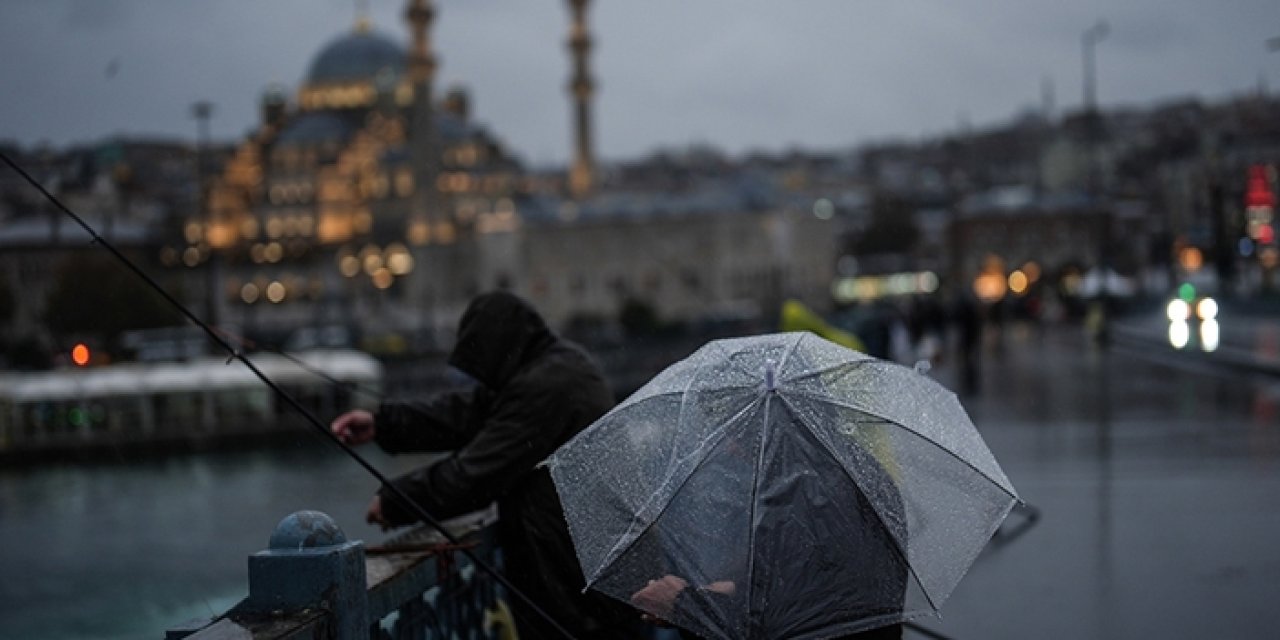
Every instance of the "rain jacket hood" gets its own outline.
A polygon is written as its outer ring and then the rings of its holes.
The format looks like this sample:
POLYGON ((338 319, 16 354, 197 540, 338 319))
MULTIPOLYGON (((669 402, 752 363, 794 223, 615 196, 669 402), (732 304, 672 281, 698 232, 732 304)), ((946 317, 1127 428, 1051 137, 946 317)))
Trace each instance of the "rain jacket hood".
POLYGON ((449 358, 449 364, 463 371, 493 390, 500 390, 523 368, 553 344, 555 337, 540 316, 528 303, 511 293, 499 291, 480 295, 471 302, 460 320, 456 344, 449 358))

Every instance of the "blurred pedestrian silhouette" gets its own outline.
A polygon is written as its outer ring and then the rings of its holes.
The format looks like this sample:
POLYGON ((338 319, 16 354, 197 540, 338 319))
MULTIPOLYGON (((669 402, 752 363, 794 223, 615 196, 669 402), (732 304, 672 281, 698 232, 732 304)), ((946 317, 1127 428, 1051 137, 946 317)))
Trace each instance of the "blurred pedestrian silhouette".
POLYGON ((980 392, 980 362, 982 350, 983 324, 983 312, 978 303, 969 292, 961 290, 954 295, 950 309, 951 320, 956 329, 957 344, 960 366, 961 391, 967 395, 974 395, 980 392))
MULTIPOLYGON (((497 292, 477 296, 463 314, 449 363, 480 382, 472 389, 442 393, 424 400, 389 400, 382 403, 376 415, 361 410, 336 417, 330 428, 341 440, 355 445, 373 440, 389 453, 445 451, 450 454, 391 482, 438 520, 453 517, 498 503, 497 538, 503 552, 504 573, 515 586, 579 639, 611 640, 643 637, 637 613, 622 603, 596 593, 582 593, 584 584, 558 496, 546 469, 534 466, 612 407, 615 399, 600 370, 581 349, 555 335, 531 306, 511 293, 497 292)), ((366 519, 385 528, 412 524, 418 517, 384 488, 371 502, 366 519)), ((560 635, 521 599, 511 600, 521 640, 559 639, 560 635)))

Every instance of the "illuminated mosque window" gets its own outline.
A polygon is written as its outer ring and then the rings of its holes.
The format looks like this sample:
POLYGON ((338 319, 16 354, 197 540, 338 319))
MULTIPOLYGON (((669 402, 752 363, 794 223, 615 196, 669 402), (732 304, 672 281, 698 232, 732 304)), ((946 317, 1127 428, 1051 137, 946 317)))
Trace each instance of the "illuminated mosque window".
POLYGON ((431 233, 430 226, 426 221, 418 220, 414 220, 408 227, 406 236, 410 243, 416 246, 420 246, 428 244, 431 240, 431 233))
POLYGON ((385 173, 379 173, 372 178, 372 195, 376 198, 382 199, 387 196, 389 189, 389 180, 385 173))
POLYGON ((314 216, 307 214, 299 215, 298 222, 299 234, 303 236, 311 236, 314 234, 315 222, 314 216))
POLYGON ((266 228, 266 232, 268 237, 272 239, 280 238, 283 234, 284 230, 284 223, 279 217, 271 217, 267 219, 266 228))
POLYGON ((196 222, 188 222, 184 229, 184 236, 187 242, 191 244, 195 244, 201 240, 203 235, 203 229, 200 223, 196 222))
POLYGON ((412 194, 414 187, 414 182, 412 172, 407 168, 402 168, 397 173, 395 177, 395 188, 398 196, 404 197, 412 194))
POLYGON ((266 291, 267 299, 273 303, 280 303, 285 299, 286 291, 284 284, 278 281, 273 281, 267 286, 266 291))
POLYGON ((244 284, 240 291, 241 299, 247 304, 253 304, 259 299, 260 291, 258 285, 252 282, 249 282, 244 284))
POLYGON ((271 242, 264 248, 264 257, 268 263, 278 263, 283 257, 283 246, 278 242, 271 242))
POLYGON ((360 253, 360 257, 363 270, 370 275, 383 268, 384 264, 383 258, 379 248, 375 245, 370 244, 365 246, 360 253))
POLYGON ((240 233, 242 238, 246 240, 256 238, 259 232, 259 223, 257 218, 253 216, 247 216, 240 222, 240 233))
POLYGON ((402 106, 409 106, 413 101, 414 94, 412 86, 407 82, 406 82, 399 85, 396 90, 395 97, 398 104, 402 106))
POLYGON ((452 224, 446 221, 437 224, 434 231, 434 237, 442 244, 452 244, 456 238, 456 230, 452 224))
POLYGON ((373 218, 371 212, 366 209, 360 211, 355 214, 353 222, 354 229, 358 233, 368 233, 372 230, 373 218))

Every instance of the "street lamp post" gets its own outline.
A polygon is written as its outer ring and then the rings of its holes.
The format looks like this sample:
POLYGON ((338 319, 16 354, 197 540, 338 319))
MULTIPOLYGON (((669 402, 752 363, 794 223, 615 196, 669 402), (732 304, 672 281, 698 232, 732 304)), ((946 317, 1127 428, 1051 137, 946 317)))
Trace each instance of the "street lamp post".
MULTIPOLYGON (((209 186, 207 178, 207 152, 209 145, 209 124, 213 111, 213 103, 206 100, 194 102, 191 108, 192 115, 196 119, 198 127, 196 162, 198 189, 198 217, 202 219, 207 231, 208 223, 213 219, 209 210, 209 186)), ((216 252, 209 246, 209 255, 205 270, 206 279, 205 284, 205 320, 212 326, 217 326, 219 322, 219 311, 218 298, 220 285, 216 252)))

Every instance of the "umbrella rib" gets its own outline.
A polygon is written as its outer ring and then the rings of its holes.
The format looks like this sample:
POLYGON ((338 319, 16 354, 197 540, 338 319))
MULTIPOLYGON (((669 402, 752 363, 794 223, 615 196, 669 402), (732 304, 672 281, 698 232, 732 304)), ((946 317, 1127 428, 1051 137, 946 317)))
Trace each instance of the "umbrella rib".
POLYGON ((788 393, 804 396, 857 411, 873 417, 878 418, 886 424, 895 426, 908 432, 925 441, 970 469, 1019 503, 1023 503, 1021 499, 1009 489, 986 473, 935 440, 908 427, 897 421, 873 411, 845 402, 840 399, 813 393, 805 390, 795 389, 789 389, 788 393))
POLYGON ((770 404, 772 400, 769 396, 778 394, 772 393, 764 396, 764 407, 762 413, 763 424, 758 441, 758 450, 753 477, 752 490, 748 520, 748 526, 746 588, 746 603, 748 614, 748 624, 752 624, 754 596, 755 546, 755 522, 759 496, 759 489, 762 475, 765 450, 765 444, 768 440, 770 424, 770 404))
MULTIPOLYGON (((905 550, 898 539, 891 532, 888 536, 893 542, 893 547, 899 557, 912 575, 931 608, 936 612, 939 608, 910 561, 905 550)), ((808 422, 808 418, 791 403, 789 399, 783 396, 783 401, 788 405, 792 412, 808 430, 833 459, 840 460, 839 456, 828 445, 824 436, 808 422)), ((857 479, 852 476, 843 464, 836 464, 850 480, 856 491, 862 494, 868 505, 872 505, 870 509, 887 533, 892 531, 870 499, 859 485, 857 479)))
MULTIPOLYGON (((633 517, 628 529, 619 539, 587 580, 587 587, 598 580, 602 571, 634 545, 661 517, 669 507, 674 498, 706 461, 708 457, 704 454, 671 494, 671 498, 658 511, 643 528, 633 534, 636 523, 640 521, 639 514, 644 512, 660 493, 656 489, 633 517)), ((696 449, 680 460, 685 460, 696 456, 700 453, 714 449, 728 434, 730 425, 747 412, 755 405, 758 398, 745 406, 724 422, 725 426, 696 449)), ((658 485, 659 489, 667 483, 669 477, 658 485)))
POLYGON ((784 352, 783 356, 777 366, 778 371, 782 371, 785 370, 785 366, 793 353, 797 350, 801 341, 806 336, 807 332, 798 332, 798 334, 788 349, 784 352))

